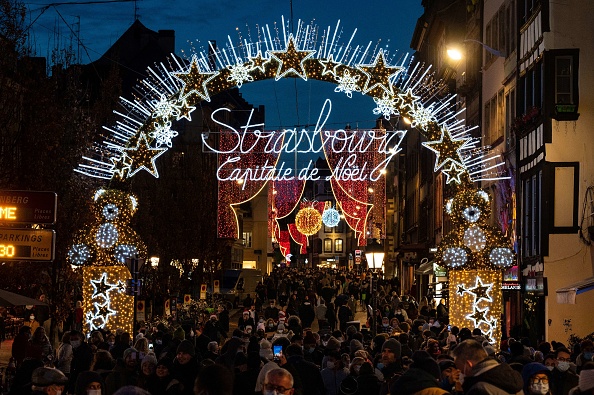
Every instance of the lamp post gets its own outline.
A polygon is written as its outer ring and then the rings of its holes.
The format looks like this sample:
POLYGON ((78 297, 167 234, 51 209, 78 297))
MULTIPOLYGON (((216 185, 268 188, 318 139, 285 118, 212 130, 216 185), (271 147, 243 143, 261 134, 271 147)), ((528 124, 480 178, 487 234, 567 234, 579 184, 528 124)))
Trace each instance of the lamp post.
POLYGON ((378 243, 376 239, 374 239, 365 247, 365 254, 368 265, 372 270, 373 274, 371 280, 370 292, 373 296, 372 333, 374 337, 377 333, 377 303, 378 287, 377 285, 379 276, 378 275, 378 269, 382 269, 385 254, 383 246, 378 243))

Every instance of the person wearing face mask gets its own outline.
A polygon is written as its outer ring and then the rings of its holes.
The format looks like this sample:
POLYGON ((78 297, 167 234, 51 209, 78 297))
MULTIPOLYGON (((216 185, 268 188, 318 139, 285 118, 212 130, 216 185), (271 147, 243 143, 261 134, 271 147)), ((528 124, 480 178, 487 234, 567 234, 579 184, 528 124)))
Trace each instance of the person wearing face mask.
POLYGON ((337 351, 329 351, 326 356, 326 368, 322 369, 321 373, 324 385, 326 395, 338 395, 339 393, 341 383, 348 375, 349 371, 343 367, 340 353, 337 351))
POLYGON ((273 369, 267 373, 265 379, 263 387, 263 395, 293 395, 295 391, 293 387, 294 382, 293 377, 291 373, 285 369, 281 368, 276 368, 278 369, 273 369))
POLYGON ((57 369, 45 367, 41 367, 34 370, 31 379, 32 384, 31 388, 32 390, 31 395, 60 395, 64 392, 66 383, 68 382, 68 378, 63 373, 57 369))
MULTIPOLYGON (((567 348, 560 347, 555 350, 555 368, 551 371, 550 382, 551 392, 556 395, 568 395, 572 388, 578 385, 579 377, 570 370, 571 354, 567 348)), ((548 358, 544 358, 546 363, 548 358)))
POLYGON ((591 362, 593 360, 594 352, 594 344, 590 339, 585 339, 580 343, 580 347, 581 353, 576 357, 577 372, 580 373, 581 369, 587 362, 591 362))
POLYGON ((523 383, 522 376, 516 371, 506 364, 501 364, 496 360, 489 357, 482 344, 473 339, 468 339, 461 342, 452 352, 455 362, 456 368, 461 371, 459 379, 462 383, 464 394, 477 393, 502 394, 522 394, 523 388, 523 383))
POLYGON ((533 362, 525 365, 522 371, 522 376, 524 383, 524 393, 527 395, 547 395, 551 394, 549 383, 550 381, 550 372, 544 364, 533 362))
POLYGON ((105 385, 103 379, 99 373, 92 371, 86 371, 80 373, 77 380, 75 388, 74 395, 103 395, 105 385))
POLYGON ((93 360, 93 353, 91 348, 87 342, 83 341, 83 334, 73 329, 70 333, 70 341, 73 351, 73 357, 71 362, 70 379, 68 386, 69 392, 72 392, 78 375, 81 372, 89 370, 93 360))

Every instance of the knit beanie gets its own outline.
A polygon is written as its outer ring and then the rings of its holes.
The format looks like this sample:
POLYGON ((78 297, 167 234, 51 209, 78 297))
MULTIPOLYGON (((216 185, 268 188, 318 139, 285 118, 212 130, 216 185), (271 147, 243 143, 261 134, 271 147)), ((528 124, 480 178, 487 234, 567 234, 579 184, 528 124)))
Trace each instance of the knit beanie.
POLYGON ((341 346, 340 342, 334 337, 330 337, 328 341, 326 346, 326 350, 332 351, 339 350, 341 346))
POLYGON ((123 353, 123 360, 124 360, 133 353, 137 353, 138 352, 135 348, 131 347, 129 348, 127 348, 123 353))
POLYGON ((184 340, 185 338, 185 332, 183 328, 182 327, 178 327, 174 332, 173 334, 173 338, 175 339, 184 340))
POLYGON ((353 355, 356 351, 365 349, 364 348, 363 345, 360 341, 356 339, 352 339, 350 342, 350 350, 353 355))
POLYGON ((439 380, 441 375, 440 368, 436 360, 430 357, 426 358, 416 359, 410 366, 410 368, 415 368, 420 369, 432 375, 435 379, 439 380))
POLYGON ((382 348, 382 352, 386 349, 388 349, 395 353, 396 358, 400 358, 401 356, 401 346, 400 342, 395 339, 391 338, 390 338, 383 343, 382 348))
POLYGON ((588 370, 583 370, 580 372, 578 385, 579 389, 582 393, 586 392, 594 388, 594 372, 593 368, 588 370))
POLYGON ((195 356, 195 348, 191 341, 189 340, 183 340, 179 345, 177 349, 177 353, 183 352, 188 354, 192 356, 192 357, 195 356))

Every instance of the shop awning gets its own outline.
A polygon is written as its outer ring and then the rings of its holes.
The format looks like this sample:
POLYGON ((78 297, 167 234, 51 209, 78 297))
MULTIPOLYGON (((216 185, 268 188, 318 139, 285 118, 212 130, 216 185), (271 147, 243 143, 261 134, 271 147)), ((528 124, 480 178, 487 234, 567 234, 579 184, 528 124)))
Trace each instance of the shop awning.
POLYGON ((590 277, 580 281, 576 282, 565 287, 556 290, 557 298, 557 303, 562 304, 575 304, 576 295, 589 291, 594 289, 594 277, 590 277))
POLYGON ((415 270, 415 274, 420 275, 428 275, 433 274, 433 267, 434 261, 430 261, 420 265, 418 269, 415 270))

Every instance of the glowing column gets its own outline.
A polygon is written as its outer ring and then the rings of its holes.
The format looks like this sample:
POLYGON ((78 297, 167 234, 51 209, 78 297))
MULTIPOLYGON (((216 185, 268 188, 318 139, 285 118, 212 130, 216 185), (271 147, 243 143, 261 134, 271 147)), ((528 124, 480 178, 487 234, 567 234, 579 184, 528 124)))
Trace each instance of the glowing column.
POLYGON ((502 273, 498 270, 449 270, 450 296, 450 324, 459 328, 480 328, 485 337, 498 348, 501 332, 501 316, 503 311, 501 286, 502 280, 502 273))
POLYGON ((134 297, 126 294, 126 280, 133 278, 126 266, 88 266, 82 268, 83 274, 83 299, 84 325, 83 330, 87 333, 100 328, 104 328, 115 332, 116 329, 120 328, 129 333, 133 332, 134 297))

